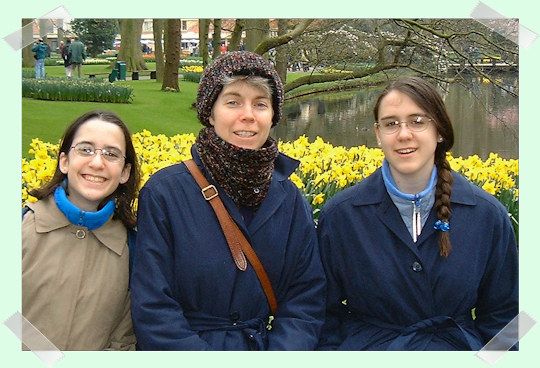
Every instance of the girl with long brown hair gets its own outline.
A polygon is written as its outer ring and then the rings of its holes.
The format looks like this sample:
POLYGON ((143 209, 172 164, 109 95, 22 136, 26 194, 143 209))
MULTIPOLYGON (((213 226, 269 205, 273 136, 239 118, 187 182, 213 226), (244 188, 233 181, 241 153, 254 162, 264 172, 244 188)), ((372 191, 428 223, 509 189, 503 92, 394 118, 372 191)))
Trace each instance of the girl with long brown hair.
POLYGON ((318 231, 322 257, 328 280, 327 313, 318 349, 362 350, 479 350, 518 314, 518 262, 515 236, 505 208, 499 201, 452 170, 446 157, 454 142, 453 128, 442 99, 431 84, 418 77, 409 77, 395 80, 382 92, 374 107, 375 129, 379 144, 385 155, 383 166, 359 184, 340 193, 330 200, 321 213, 318 231))
POLYGON ((60 146, 56 170, 50 182, 43 187, 29 192, 39 200, 34 203, 27 203, 22 222, 22 314, 50 341, 60 350, 135 350, 135 338, 131 321, 129 279, 129 257, 128 240, 136 224, 136 218, 132 206, 139 187, 139 177, 137 159, 128 129, 122 120, 113 113, 105 111, 91 111, 79 117, 67 128, 60 146))

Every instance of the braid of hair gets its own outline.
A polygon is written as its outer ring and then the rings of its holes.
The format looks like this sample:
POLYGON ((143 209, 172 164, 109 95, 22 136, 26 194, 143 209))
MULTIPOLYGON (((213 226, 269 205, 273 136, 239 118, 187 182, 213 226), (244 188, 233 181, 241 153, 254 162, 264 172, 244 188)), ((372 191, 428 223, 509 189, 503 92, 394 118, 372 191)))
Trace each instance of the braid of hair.
MULTIPOLYGON (((435 158, 437 169, 437 177, 438 175, 435 194, 435 201, 434 205, 436 209, 438 219, 443 222, 449 222, 451 214, 450 207, 450 198, 452 190, 453 178, 450 165, 446 157, 446 151, 439 147, 436 152, 436 158, 435 158)), ((440 255, 447 258, 452 248, 450 241, 449 231, 440 231, 439 242, 440 255)))

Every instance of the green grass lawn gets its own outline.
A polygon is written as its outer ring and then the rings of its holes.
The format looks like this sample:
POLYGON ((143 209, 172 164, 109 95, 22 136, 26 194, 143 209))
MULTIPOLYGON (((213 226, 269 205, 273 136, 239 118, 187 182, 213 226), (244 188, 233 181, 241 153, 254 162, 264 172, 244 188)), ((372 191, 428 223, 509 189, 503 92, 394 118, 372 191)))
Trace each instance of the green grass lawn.
MULTIPOLYGON (((133 133, 146 129, 155 134, 163 134, 170 136, 181 133, 197 133, 202 127, 197 119, 196 110, 191 108, 196 99, 198 84, 190 82, 179 81, 180 93, 165 92, 161 91, 161 84, 153 80, 140 80, 136 81, 118 81, 114 83, 130 85, 133 89, 133 100, 131 104, 80 102, 46 101, 22 98, 22 156, 27 158, 30 141, 34 138, 38 138, 43 141, 57 143, 66 128, 71 122, 84 113, 94 109, 101 109, 113 111, 121 117, 133 133)), ((46 67, 47 76, 64 76, 65 71, 63 66, 46 67)), ((83 73, 102 71, 108 71, 107 66, 85 66, 83 68, 83 73)))
MULTIPOLYGON (((113 111, 126 123, 132 133, 139 132, 146 129, 155 134, 164 134, 168 136, 185 133, 192 133, 197 134, 202 127, 197 118, 196 110, 191 107, 196 100, 198 84, 179 80, 180 93, 165 92, 161 91, 161 84, 153 80, 140 80, 136 81, 117 81, 113 83, 130 85, 133 89, 133 101, 129 104, 83 102, 47 101, 22 98, 22 157, 28 157, 29 144, 34 137, 46 142, 57 143, 64 131, 71 122, 81 115, 93 109, 100 109, 113 111)), ((65 68, 61 66, 46 66, 46 76, 61 77, 65 76, 65 68)), ((111 71, 108 65, 83 65, 82 73, 101 72, 111 71)), ((289 81, 309 73, 293 73, 288 76, 289 81)), ((155 69, 155 63, 147 63, 148 69, 155 69)))
MULTIPOLYGON (((197 118, 196 110, 191 107, 196 100, 198 84, 181 80, 179 81, 180 93, 165 92, 161 90, 161 84, 153 80, 139 80, 135 81, 117 81, 113 83, 129 85, 133 88, 133 99, 131 104, 80 102, 48 101, 22 98, 22 157, 28 157, 29 144, 35 137, 45 142, 57 143, 67 126, 79 116, 91 110, 100 109, 113 111, 126 123, 132 133, 140 132, 145 129, 155 134, 164 134, 168 136, 185 133, 197 134, 202 127, 197 118)), ((107 65, 83 65, 82 73, 105 72, 110 72, 111 67, 107 65)), ((65 77, 65 68, 61 66, 46 66, 46 75, 53 77, 65 77)), ((310 73, 289 73, 287 79, 290 81, 310 73)), ((147 63, 148 69, 155 69, 155 63, 147 63)), ((107 80, 106 76, 101 76, 107 80)))

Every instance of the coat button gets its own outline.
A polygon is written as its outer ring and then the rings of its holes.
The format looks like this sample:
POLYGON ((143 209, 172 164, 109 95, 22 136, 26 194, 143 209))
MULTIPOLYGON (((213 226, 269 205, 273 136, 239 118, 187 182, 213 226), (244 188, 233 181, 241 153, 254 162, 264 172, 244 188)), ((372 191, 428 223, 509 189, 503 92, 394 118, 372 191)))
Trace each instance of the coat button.
POLYGON ((423 268, 422 267, 420 263, 416 262, 414 262, 412 266, 413 271, 418 272, 422 271, 423 268))
POLYGON ((77 230, 75 234, 78 239, 84 239, 86 235, 85 231, 80 229, 78 230, 77 230))
POLYGON ((229 317, 231 321, 235 322, 239 320, 240 316, 240 313, 237 311, 233 311, 235 312, 230 313, 229 317))

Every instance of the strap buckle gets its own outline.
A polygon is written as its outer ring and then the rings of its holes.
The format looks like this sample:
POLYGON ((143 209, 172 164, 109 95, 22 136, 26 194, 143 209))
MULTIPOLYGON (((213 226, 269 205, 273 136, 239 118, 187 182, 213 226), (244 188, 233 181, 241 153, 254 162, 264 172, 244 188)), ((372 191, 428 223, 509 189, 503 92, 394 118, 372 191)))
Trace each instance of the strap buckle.
POLYGON ((211 184, 212 185, 210 185, 206 187, 201 190, 202 193, 204 198, 208 201, 218 196, 219 194, 215 186, 211 184), (207 195, 206 192, 208 190, 213 190, 214 192, 213 194, 207 195))

